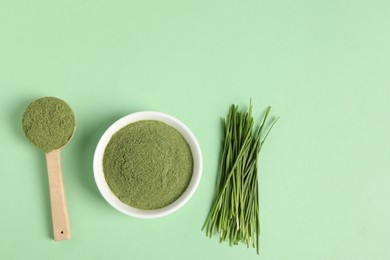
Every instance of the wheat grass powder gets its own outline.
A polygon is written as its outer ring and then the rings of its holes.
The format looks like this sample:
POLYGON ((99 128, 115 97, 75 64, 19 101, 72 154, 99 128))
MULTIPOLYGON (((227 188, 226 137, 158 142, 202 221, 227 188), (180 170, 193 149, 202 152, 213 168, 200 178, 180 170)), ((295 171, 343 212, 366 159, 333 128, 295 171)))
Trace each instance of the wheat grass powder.
POLYGON ((32 102, 24 112, 22 122, 23 130, 26 136, 31 143, 42 150, 47 153, 53 150, 61 148, 69 141, 73 134, 76 126, 75 116, 69 105, 64 101, 55 97, 43 97, 32 102))
POLYGON ((142 120, 127 125, 114 134, 110 140, 104 152, 103 161, 103 170, 106 181, 112 192, 123 202, 128 205, 139 209, 148 210, 158 209, 167 206, 175 201, 183 194, 190 182, 193 171, 193 159, 190 147, 182 135, 174 128, 160 121, 154 120, 142 120))

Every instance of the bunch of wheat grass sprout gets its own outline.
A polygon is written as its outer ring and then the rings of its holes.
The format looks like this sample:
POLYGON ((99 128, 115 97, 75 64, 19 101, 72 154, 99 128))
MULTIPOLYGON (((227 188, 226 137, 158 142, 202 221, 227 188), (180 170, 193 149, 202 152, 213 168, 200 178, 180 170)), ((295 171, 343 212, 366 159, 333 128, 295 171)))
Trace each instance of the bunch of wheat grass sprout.
POLYGON ((227 118, 223 121, 224 125, 224 139, 221 159, 217 182, 216 193, 215 199, 211 210, 203 226, 202 230, 206 229, 206 235, 211 237, 215 231, 219 233, 220 242, 229 241, 229 245, 236 245, 240 242, 246 243, 247 247, 251 245, 256 248, 257 254, 259 254, 259 241, 260 229, 258 187, 258 176, 257 172, 258 164, 258 155, 270 131, 278 119, 274 119, 269 125, 267 132, 265 128, 271 107, 267 107, 264 116, 258 129, 254 131, 254 122, 252 114, 252 106, 251 102, 247 111, 239 110, 238 106, 232 105, 229 110, 227 118))

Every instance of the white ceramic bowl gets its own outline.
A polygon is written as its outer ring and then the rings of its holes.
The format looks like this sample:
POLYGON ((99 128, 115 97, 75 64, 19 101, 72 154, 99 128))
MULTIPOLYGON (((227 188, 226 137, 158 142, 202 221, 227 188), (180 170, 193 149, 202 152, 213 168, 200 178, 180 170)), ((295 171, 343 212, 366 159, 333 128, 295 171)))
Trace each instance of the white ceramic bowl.
POLYGON ((177 210, 185 204, 191 197, 199 184, 202 172, 202 157, 200 147, 195 137, 188 127, 187 127, 179 120, 173 117, 163 113, 146 111, 130 114, 118 120, 107 129, 100 140, 95 151, 93 163, 94 176, 98 189, 106 201, 113 207, 119 211, 127 215, 140 218, 155 218, 167 215, 177 210), (111 191, 105 179, 103 169, 103 158, 105 149, 113 134, 128 124, 141 120, 157 120, 165 123, 173 127, 180 132, 189 145, 193 156, 193 174, 190 182, 184 193, 173 203, 163 208, 152 210, 143 210, 132 207, 120 201, 111 191))

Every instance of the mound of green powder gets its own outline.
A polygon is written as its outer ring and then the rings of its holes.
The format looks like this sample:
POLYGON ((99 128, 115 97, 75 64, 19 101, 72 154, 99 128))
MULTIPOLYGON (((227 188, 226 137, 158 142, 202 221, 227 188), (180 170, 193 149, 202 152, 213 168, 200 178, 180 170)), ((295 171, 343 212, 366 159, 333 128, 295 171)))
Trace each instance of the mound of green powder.
POLYGON ((76 125, 75 118, 72 110, 67 103, 60 99, 53 97, 45 97, 37 100, 30 104, 23 115, 22 123, 24 132, 30 142, 47 153, 53 150, 63 147, 69 140, 73 134, 76 125))
POLYGON ((139 209, 149 210, 162 208, 172 203, 179 198, 186 189, 191 179, 193 170, 193 160, 191 151, 188 144, 180 133, 174 128, 162 122, 153 120, 145 120, 129 124, 121 129, 113 135, 105 150, 103 158, 103 169, 106 181, 112 192, 124 203, 139 209))

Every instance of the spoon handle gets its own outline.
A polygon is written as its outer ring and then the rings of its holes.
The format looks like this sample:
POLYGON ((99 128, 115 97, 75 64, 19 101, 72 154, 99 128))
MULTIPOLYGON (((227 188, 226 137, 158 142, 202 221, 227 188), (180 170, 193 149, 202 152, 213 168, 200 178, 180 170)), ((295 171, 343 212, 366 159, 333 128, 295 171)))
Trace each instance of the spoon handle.
POLYGON ((46 154, 46 159, 48 174, 51 207, 54 236, 54 240, 65 240, 70 239, 71 234, 67 208, 64 188, 62 175, 60 155, 60 149, 56 149, 46 154))

